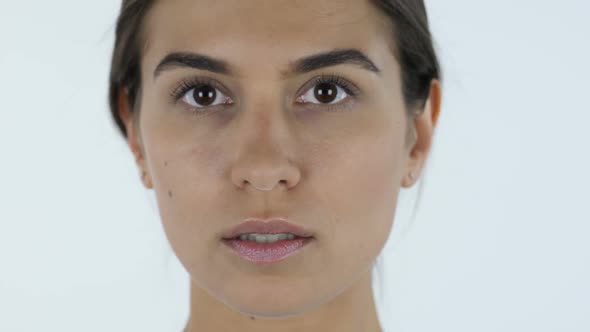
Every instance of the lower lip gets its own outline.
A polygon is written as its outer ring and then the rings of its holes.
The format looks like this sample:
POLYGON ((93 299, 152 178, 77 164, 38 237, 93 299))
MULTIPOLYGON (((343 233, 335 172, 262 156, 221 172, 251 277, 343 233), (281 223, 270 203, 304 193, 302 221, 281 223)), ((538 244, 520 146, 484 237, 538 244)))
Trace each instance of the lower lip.
POLYGON ((236 254, 246 260, 261 265, 266 265, 279 262, 299 252, 306 245, 313 240, 313 237, 308 237, 306 238, 296 238, 292 240, 283 240, 272 243, 259 243, 251 241, 245 241, 237 239, 223 239, 222 242, 230 248, 236 254))

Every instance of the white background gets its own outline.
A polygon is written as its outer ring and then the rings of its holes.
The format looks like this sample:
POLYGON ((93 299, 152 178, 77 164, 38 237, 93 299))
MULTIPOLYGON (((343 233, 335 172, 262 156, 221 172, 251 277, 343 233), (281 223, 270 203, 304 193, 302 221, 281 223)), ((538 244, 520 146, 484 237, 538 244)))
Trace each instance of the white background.
MULTIPOLYGON (((590 164, 589 105, 590 75, 590 2, 581 0, 543 1, 523 0, 517 1, 429 0, 431 25, 445 74, 443 107, 424 181, 424 190, 415 221, 407 228, 418 188, 402 192, 395 228, 385 248, 385 285, 377 284, 375 293, 385 295, 385 303, 378 299, 380 317, 387 332, 444 331, 455 332, 590 331, 590 164)), ((133 159, 109 118, 107 99, 108 72, 119 0, 0 1, 0 332, 37 331, 180 331, 188 315, 188 277, 168 246, 159 219, 154 196, 142 188, 133 159)))

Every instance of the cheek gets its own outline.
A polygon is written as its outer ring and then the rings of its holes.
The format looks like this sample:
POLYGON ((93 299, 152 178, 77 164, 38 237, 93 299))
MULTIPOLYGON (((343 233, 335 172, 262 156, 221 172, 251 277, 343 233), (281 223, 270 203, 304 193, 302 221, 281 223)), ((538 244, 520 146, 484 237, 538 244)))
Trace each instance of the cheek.
POLYGON ((171 246, 183 264, 194 264, 196 260, 204 258, 196 253, 210 252, 206 248, 210 247, 214 237, 210 235, 219 232, 219 226, 212 222, 219 219, 215 208, 223 198, 221 194, 223 187, 219 185, 218 175, 212 174, 218 169, 215 165, 219 156, 216 150, 208 148, 205 144, 194 144, 192 140, 180 139, 170 134, 152 135, 146 142, 148 149, 149 166, 152 176, 162 226, 171 246))
POLYGON ((365 137, 347 145, 347 149, 332 154, 333 158, 327 173, 317 179, 322 190, 322 203, 326 209, 326 213, 331 216, 330 223, 325 231, 328 238, 326 245, 330 251, 330 256, 346 256, 346 259, 334 260, 350 266, 351 271, 360 264, 367 264, 378 255, 389 235, 393 222, 400 185, 399 176, 403 162, 401 151, 402 146, 400 138, 403 133, 397 133, 393 129, 380 136, 365 137))

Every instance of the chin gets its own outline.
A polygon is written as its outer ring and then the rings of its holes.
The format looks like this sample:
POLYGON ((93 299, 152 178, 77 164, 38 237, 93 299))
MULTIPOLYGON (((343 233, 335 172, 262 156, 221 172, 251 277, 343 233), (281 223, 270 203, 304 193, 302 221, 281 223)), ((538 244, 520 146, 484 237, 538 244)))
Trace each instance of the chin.
POLYGON ((271 301, 262 303, 261 302, 253 303, 244 303, 240 305, 233 305, 230 303, 225 303, 230 307, 242 313, 242 314, 262 319, 282 319, 296 316, 316 307, 316 305, 288 303, 287 302, 277 303, 277 301, 271 301))
MULTIPOLYGON (((256 288, 239 294, 230 295, 226 295, 224 303, 235 310, 249 316, 264 319, 275 319, 286 318, 298 315, 319 305, 316 298, 310 298, 306 298, 304 292, 295 293, 292 289, 282 294, 269 295, 269 292, 256 292, 256 288)), ((310 294, 311 297, 315 297, 314 295, 310 294)))

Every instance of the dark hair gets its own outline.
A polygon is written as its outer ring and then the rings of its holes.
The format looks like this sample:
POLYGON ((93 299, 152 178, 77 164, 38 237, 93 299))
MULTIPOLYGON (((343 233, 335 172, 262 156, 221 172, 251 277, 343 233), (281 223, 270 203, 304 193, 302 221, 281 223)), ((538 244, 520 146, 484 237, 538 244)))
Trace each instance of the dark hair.
MULTIPOLYGON (((441 80, 441 75, 438 60, 434 49, 431 35, 429 29, 426 10, 423 0, 371 0, 373 4, 382 10, 390 18, 392 30, 392 51, 400 65, 404 101, 408 114, 412 115, 417 110, 424 109, 424 103, 428 97, 431 80, 436 79, 441 80)), ((118 99, 121 88, 127 88, 129 105, 132 112, 140 109, 136 104, 141 86, 141 78, 140 63, 143 40, 143 24, 145 15, 153 5, 156 0, 123 0, 120 13, 116 24, 115 43, 112 55, 109 83, 109 96, 110 110, 115 123, 123 137, 127 136, 126 129, 118 112, 118 99)))

